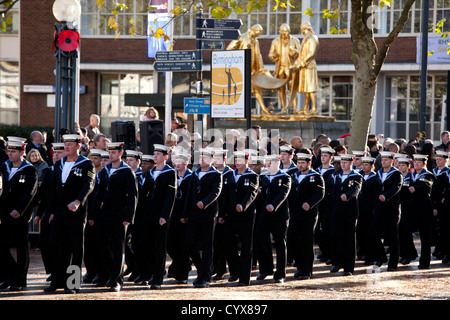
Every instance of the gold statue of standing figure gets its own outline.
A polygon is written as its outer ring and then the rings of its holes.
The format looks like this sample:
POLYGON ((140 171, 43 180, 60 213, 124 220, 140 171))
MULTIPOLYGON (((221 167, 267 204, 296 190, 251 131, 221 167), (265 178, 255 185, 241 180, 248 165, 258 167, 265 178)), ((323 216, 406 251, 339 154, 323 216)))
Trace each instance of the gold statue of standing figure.
MULTIPOLYGON (((263 72, 264 65, 259 45, 259 41, 256 39, 263 33, 263 27, 259 24, 255 24, 245 33, 242 34, 239 39, 231 41, 229 45, 227 46, 227 50, 247 49, 251 49, 251 63, 252 77, 257 73, 263 72)), ((252 91, 261 108, 261 114, 269 114, 269 112, 266 108, 263 100, 260 88, 252 86, 252 91)))
MULTIPOLYGON (((286 24, 282 24, 279 29, 280 35, 272 41, 272 42, 268 57, 275 63, 274 77, 282 79, 289 79, 291 66, 293 66, 295 60, 298 56, 300 51, 300 42, 297 38, 290 36, 290 27, 286 24)), ((279 88, 279 97, 281 101, 281 108, 282 106, 281 114, 287 113, 288 106, 286 99, 286 87, 292 92, 293 88, 290 87, 290 83, 288 80, 286 84, 279 88)))
POLYGON ((319 91, 317 68, 315 58, 318 48, 319 43, 317 35, 314 32, 310 23, 306 22, 301 25, 301 31, 304 37, 301 43, 300 53, 291 70, 293 73, 293 82, 289 107, 292 103, 294 106, 294 114, 298 114, 317 115, 317 101, 316 92, 319 91), (296 102, 297 92, 304 93, 304 106, 302 110, 296 112, 296 102), (311 101, 311 109, 308 111, 309 103, 311 101))

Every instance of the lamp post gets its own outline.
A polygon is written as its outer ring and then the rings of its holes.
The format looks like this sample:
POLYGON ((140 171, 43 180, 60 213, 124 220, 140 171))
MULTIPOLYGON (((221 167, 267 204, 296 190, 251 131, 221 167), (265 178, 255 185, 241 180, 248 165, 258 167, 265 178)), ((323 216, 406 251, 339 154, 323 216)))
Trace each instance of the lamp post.
POLYGON ((60 142, 60 129, 67 129, 72 133, 74 130, 75 109, 76 95, 78 92, 77 87, 77 60, 80 37, 74 22, 79 19, 81 12, 81 6, 78 0, 55 0, 52 9, 54 17, 60 22, 55 24, 54 51, 56 59, 56 79, 55 102, 55 141, 60 142))

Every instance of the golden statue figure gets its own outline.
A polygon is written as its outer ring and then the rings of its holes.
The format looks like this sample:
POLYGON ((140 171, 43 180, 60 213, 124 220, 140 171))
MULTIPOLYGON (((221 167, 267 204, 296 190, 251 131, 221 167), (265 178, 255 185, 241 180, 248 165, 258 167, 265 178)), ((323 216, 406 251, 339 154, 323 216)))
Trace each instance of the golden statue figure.
POLYGON ((319 91, 317 68, 315 58, 318 48, 319 43, 317 35, 314 32, 310 23, 306 22, 301 25, 301 33, 305 36, 301 43, 300 53, 297 59, 291 68, 293 82, 289 107, 292 103, 294 107, 294 114, 317 115, 317 101, 316 92, 319 91), (297 111, 297 104, 296 102, 297 92, 304 93, 304 106, 301 111, 297 111), (311 101, 311 109, 308 111, 309 103, 311 101))
MULTIPOLYGON (((257 39, 263 32, 263 27, 259 24, 255 24, 245 33, 242 34, 239 39, 231 41, 226 50, 251 49, 251 64, 252 76, 258 73, 263 73, 264 64, 260 50, 259 43, 257 39)), ((261 108, 261 114, 269 114, 269 112, 266 108, 262 97, 261 90, 262 88, 252 86, 252 91, 261 108)))
POLYGON ((282 106, 281 114, 286 114, 289 106, 286 102, 286 86, 291 92, 293 91, 288 80, 290 76, 290 69, 294 64, 295 60, 298 58, 300 50, 300 41, 296 38, 290 36, 290 27, 286 24, 282 24, 279 29, 279 36, 273 40, 271 46, 268 57, 275 63, 274 77, 281 79, 286 79, 286 85, 281 86, 279 89, 279 95, 281 102, 281 108, 282 106))

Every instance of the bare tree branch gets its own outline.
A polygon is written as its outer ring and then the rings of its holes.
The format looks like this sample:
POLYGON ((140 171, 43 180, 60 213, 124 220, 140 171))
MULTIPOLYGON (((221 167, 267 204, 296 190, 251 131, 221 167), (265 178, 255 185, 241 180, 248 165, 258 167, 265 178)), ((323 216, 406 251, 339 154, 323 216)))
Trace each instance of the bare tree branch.
POLYGON ((14 6, 19 0, 0 0, 0 14, 5 14, 13 8, 14 6))

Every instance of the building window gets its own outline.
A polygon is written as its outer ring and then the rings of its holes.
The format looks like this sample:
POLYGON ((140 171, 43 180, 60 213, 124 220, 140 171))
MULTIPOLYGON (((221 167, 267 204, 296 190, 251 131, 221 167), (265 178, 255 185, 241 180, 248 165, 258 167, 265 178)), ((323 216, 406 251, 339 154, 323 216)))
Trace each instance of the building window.
POLYGON ((119 120, 134 120, 138 129, 140 116, 144 114, 148 106, 125 106, 125 94, 130 93, 142 94, 147 93, 153 93, 153 74, 140 74, 130 73, 112 74, 106 73, 100 75, 100 115, 102 120, 100 124, 102 132, 109 136, 110 132, 111 122, 119 120))
MULTIPOLYGON (((403 76, 390 76, 386 78, 385 99, 385 125, 384 132, 386 137, 397 138, 414 139, 420 127, 420 76, 414 75, 407 75, 403 76)), ((443 76, 436 75, 427 77, 427 97, 426 118, 426 132, 427 138, 437 141, 440 141, 440 134, 443 129, 443 122, 442 112, 444 109, 446 90, 447 77, 443 76)))
POLYGON ((343 76, 336 75, 332 76, 319 76, 319 80, 320 90, 317 94, 318 104, 320 114, 326 116, 334 116, 336 121, 350 122, 351 115, 353 100, 353 76, 343 76))
POLYGON ((19 124, 19 98, 20 94, 19 83, 19 62, 4 61, 0 61, 0 124, 12 124, 16 125, 19 124))
MULTIPOLYGON (((0 34, 18 34, 19 32, 19 4, 15 2, 14 6, 5 13, 0 15, 0 34)), ((6 9, 5 5, 0 5, 0 12, 2 12, 6 9)))

